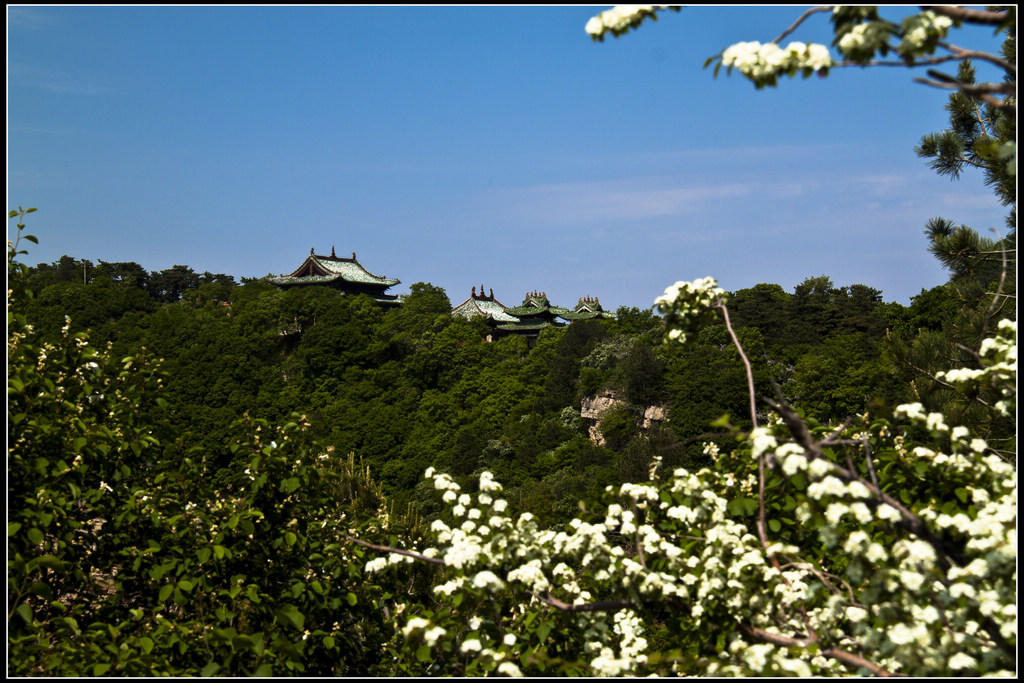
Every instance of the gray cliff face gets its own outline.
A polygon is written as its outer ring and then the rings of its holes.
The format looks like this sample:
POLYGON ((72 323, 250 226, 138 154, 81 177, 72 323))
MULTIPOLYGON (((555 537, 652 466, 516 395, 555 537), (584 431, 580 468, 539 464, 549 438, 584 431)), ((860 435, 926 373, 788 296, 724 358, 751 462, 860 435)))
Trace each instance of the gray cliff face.
MULTIPOLYGON (((606 446, 606 441, 600 430, 599 424, 604 415, 610 410, 620 405, 625 406, 635 412, 636 408, 631 406, 616 392, 612 390, 605 390, 593 396, 584 397, 581 402, 580 415, 587 421, 589 437, 596 446, 602 447, 606 446)), ((668 407, 663 405, 649 406, 643 410, 642 417, 638 417, 638 423, 642 429, 648 429, 656 423, 667 419, 668 407)))

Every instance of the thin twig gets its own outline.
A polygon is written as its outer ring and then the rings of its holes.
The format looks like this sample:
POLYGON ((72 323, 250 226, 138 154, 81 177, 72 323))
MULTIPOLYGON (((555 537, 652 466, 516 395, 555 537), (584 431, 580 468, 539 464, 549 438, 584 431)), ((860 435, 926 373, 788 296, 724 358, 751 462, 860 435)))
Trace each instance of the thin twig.
POLYGON ((446 566, 445 560, 438 558, 433 558, 417 553, 387 546, 375 545, 346 534, 345 538, 350 541, 373 550, 380 552, 402 555, 411 557, 415 559, 429 563, 446 566))
POLYGON ((735 332, 731 324, 727 308, 725 304, 720 301, 717 305, 722 311, 726 327, 745 367, 748 386, 749 405, 753 429, 758 427, 754 381, 751 364, 741 345, 735 332))
POLYGON ((1008 74, 1015 78, 1016 74, 1016 65, 1000 58, 990 53, 963 48, 959 46, 942 41, 937 41, 937 45, 949 51, 956 57, 962 59, 977 59, 982 61, 986 61, 1002 69, 1008 74))
POLYGON ((865 452, 867 466, 872 482, 876 488, 880 488, 876 473, 873 464, 870 446, 867 436, 863 437, 863 444, 865 452))
POLYGON ((985 333, 990 322, 996 311, 996 305, 999 300, 1001 294, 1005 283, 1008 269, 1008 262, 1005 242, 994 228, 992 228, 999 242, 1003 244, 1003 249, 1001 254, 1002 262, 1001 274, 998 286, 992 301, 986 314, 982 328, 982 338, 985 333))
POLYGON ((819 6, 807 10, 787 29, 775 39, 772 42, 777 44, 797 29, 807 18, 813 14, 833 10, 833 6, 819 6))
MULTIPOLYGON (((758 429, 756 410, 756 396, 751 364, 740 343, 731 323, 726 305, 720 300, 716 304, 722 311, 727 330, 745 366, 752 424, 752 429, 758 429)), ((758 458, 758 480, 759 484, 758 497, 759 512, 757 525, 757 529, 760 542, 765 552, 777 568, 779 562, 768 550, 765 498, 765 466, 766 454, 762 453, 758 458)))
MULTIPOLYGON (((1015 111, 1015 105, 1010 102, 993 97, 989 92, 1005 92, 1009 95, 1015 95, 1015 92, 1006 92, 1006 90, 1000 88, 984 89, 980 86, 976 86, 968 88, 967 84, 957 81, 950 82, 948 81, 933 81, 922 78, 914 78, 913 81, 922 84, 937 88, 953 90, 958 90, 974 96, 978 97, 995 108, 1003 108, 1011 111, 1015 111)), ((929 71, 930 76, 937 72, 929 71)))
MULTIPOLYGON (((545 596, 540 595, 532 591, 528 590, 525 592, 541 602, 564 612, 589 612, 598 611, 615 610, 636 607, 635 603, 627 600, 605 601, 577 604, 570 604, 556 598, 549 593, 545 596)), ((651 601, 652 603, 661 601, 651 601)))

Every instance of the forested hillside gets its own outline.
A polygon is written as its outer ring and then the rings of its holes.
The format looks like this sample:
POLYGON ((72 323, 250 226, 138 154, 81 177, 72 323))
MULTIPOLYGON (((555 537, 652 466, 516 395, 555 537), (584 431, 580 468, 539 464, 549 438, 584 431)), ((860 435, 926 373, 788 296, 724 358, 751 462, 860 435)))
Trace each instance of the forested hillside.
MULTIPOLYGON (((92 263, 67 256, 54 263, 36 265, 17 285, 37 293, 32 299, 15 298, 16 310, 34 322, 41 340, 57 341, 67 318, 71 332, 88 332, 93 344, 110 343, 114 357, 148 355, 165 374, 167 409, 153 417, 176 443, 214 453, 236 421, 246 416, 281 423, 294 411, 307 416, 315 435, 340 454, 352 453, 369 466, 389 497, 430 515, 437 505, 419 479, 429 465, 460 478, 490 470, 510 487, 509 500, 517 510, 531 511, 546 524, 571 519, 580 500, 594 500, 606 485, 645 480, 654 455, 670 466, 704 462, 699 437, 713 431, 710 424, 725 417, 734 428, 749 429, 742 366, 721 322, 707 327, 687 349, 662 344, 663 324, 651 309, 620 308, 615 321, 577 321, 562 329, 545 331, 532 349, 522 337, 507 336, 488 344, 486 323, 451 316, 448 295, 430 284, 415 283, 401 306, 386 311, 367 298, 347 298, 328 288, 314 287, 282 291, 256 278, 238 285, 231 276, 194 273, 187 265, 152 273, 135 263, 92 263), (584 400, 607 396, 598 415, 580 416, 584 400), (656 421, 644 428, 644 413, 651 407, 662 408, 656 421), (603 438, 589 435, 596 426, 603 438)), ((769 397, 774 380, 791 400, 821 420, 838 423, 873 406, 912 400, 892 358, 892 340, 906 341, 920 330, 941 333, 952 323, 958 305, 948 286, 923 292, 910 307, 882 302, 881 293, 865 285, 837 286, 824 275, 807 278, 790 293, 766 283, 729 295, 732 322, 753 361, 758 392, 769 397)), ((730 441, 724 425, 710 440, 730 441)), ((217 464, 227 467, 231 455, 221 452, 217 464)))

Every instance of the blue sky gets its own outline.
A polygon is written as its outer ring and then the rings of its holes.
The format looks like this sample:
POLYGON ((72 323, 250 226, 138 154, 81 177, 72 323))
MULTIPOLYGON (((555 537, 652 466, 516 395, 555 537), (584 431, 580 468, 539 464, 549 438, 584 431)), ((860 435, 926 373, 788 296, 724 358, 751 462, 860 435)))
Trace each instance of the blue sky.
MULTIPOLYGON (((649 305, 672 282, 711 275, 728 291, 770 281, 790 290, 806 278, 826 273, 838 285, 863 284, 882 289, 885 300, 909 304, 909 297, 948 279, 928 250, 922 229, 929 217, 944 216, 980 230, 1004 229, 1004 212, 976 173, 954 182, 934 174, 912 151, 922 134, 946 128, 946 92, 911 82, 916 73, 901 68, 835 69, 828 78, 785 81, 776 89, 758 91, 743 77, 702 69, 703 60, 740 40, 772 40, 802 12, 794 7, 696 7, 669 14, 622 38, 592 43, 583 25, 603 7, 312 7, 8 7, 8 207, 38 207, 28 226, 41 242, 30 250, 27 263, 52 262, 64 254, 92 260, 137 262, 151 271, 186 263, 193 269, 248 277, 292 271, 310 251, 352 253, 372 272, 402 280, 391 293, 404 293, 416 281, 442 286, 456 305, 482 284, 510 307, 536 288, 563 306, 590 294, 608 308, 649 305)), ((818 14, 786 40, 830 42, 828 16, 818 14)), ((986 28, 959 34, 956 42, 995 52, 1001 41, 986 28)))

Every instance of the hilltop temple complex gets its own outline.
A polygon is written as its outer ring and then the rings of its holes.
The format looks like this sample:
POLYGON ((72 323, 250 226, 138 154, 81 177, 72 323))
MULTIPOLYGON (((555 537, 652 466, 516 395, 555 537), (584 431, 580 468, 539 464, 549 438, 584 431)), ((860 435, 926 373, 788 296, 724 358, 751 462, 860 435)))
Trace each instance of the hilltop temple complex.
MULTIPOLYGON (((468 318, 485 317, 493 333, 487 339, 504 334, 514 334, 526 337, 533 342, 545 328, 559 328, 578 320, 599 319, 613 319, 615 315, 604 310, 596 297, 586 296, 579 299, 576 307, 571 309, 552 305, 545 292, 535 290, 526 294, 521 306, 507 307, 496 299, 492 289, 486 295, 482 284, 479 292, 473 287, 469 298, 453 308, 451 314, 468 318)), ((386 292, 389 287, 399 284, 400 280, 372 274, 359 263, 354 252, 351 258, 336 257, 333 245, 329 256, 315 254, 313 247, 301 265, 289 274, 268 278, 269 282, 283 289, 302 286, 328 286, 347 296, 366 294, 384 306, 400 305, 399 297, 386 292)))

